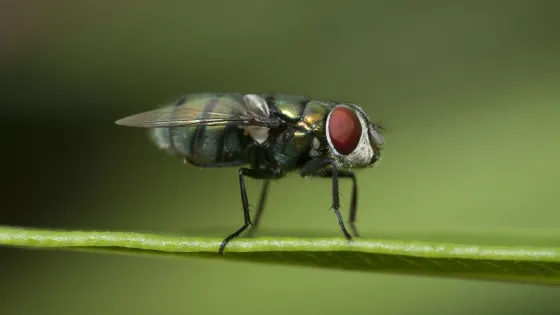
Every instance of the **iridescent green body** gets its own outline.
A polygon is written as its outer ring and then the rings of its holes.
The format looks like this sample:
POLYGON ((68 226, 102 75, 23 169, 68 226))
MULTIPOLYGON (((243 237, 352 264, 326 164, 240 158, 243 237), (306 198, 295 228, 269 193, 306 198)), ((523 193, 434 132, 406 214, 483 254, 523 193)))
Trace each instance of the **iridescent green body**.
MULTIPOLYGON (((182 157, 191 164, 204 167, 248 165, 258 165, 259 156, 254 148, 254 139, 242 128, 234 124, 229 124, 224 126, 214 126, 202 125, 152 128, 151 133, 156 144, 161 148, 176 156, 182 157)), ((312 100, 302 96, 277 94, 260 94, 259 96, 265 99, 270 109, 280 112, 285 118, 290 120, 297 129, 282 129, 269 131, 272 137, 283 137, 287 134, 291 134, 287 141, 273 144, 273 157, 283 171, 288 172, 293 170, 304 164, 312 158, 313 138, 325 139, 325 119, 335 104, 322 101, 312 100)), ((198 103, 208 112, 215 110, 223 111, 227 104, 243 102, 243 94, 193 94, 185 97, 176 102, 175 106, 191 103, 198 103)))

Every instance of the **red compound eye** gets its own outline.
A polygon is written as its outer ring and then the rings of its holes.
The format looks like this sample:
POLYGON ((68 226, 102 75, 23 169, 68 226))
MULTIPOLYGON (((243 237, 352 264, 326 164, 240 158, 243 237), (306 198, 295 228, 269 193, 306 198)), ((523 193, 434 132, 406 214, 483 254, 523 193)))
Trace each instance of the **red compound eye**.
POLYGON ((354 111, 342 106, 334 108, 331 113, 329 119, 328 132, 332 143, 334 147, 340 154, 347 155, 353 152, 357 146, 362 133, 362 127, 359 119, 354 111))

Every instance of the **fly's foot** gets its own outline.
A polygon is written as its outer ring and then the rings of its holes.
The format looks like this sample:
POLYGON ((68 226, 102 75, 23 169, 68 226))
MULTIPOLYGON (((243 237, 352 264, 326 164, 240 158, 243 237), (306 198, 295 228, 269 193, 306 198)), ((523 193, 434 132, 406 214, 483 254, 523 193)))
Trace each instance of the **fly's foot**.
POLYGON ((247 227, 251 224, 250 222, 246 222, 241 228, 223 240, 220 246, 219 250, 219 254, 223 257, 225 248, 230 241, 235 238, 239 236, 243 231, 247 229, 247 227))

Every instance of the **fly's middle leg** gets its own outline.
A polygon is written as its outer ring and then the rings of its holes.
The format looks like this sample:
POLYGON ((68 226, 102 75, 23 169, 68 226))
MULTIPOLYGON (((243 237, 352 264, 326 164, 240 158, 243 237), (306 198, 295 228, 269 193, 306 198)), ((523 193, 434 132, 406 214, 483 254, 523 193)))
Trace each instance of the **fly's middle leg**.
POLYGON ((257 206, 257 210, 255 216, 254 224, 250 227, 249 232, 251 237, 254 237, 256 234, 258 226, 262 216, 262 210, 263 210, 268 192, 270 181, 270 179, 266 179, 261 190, 261 192, 259 202, 257 206))
POLYGON ((267 166, 267 171, 261 174, 261 178, 263 177, 267 177, 264 182, 263 186, 262 186, 258 205, 257 206, 257 211, 256 211, 254 224, 249 228, 249 234, 251 237, 255 237, 257 230, 259 224, 261 219, 269 188, 271 178, 279 177, 281 173, 279 170, 278 163, 275 159, 274 153, 275 154, 273 146, 268 143, 264 143, 258 146, 264 151, 260 151, 265 153, 264 159, 267 166))

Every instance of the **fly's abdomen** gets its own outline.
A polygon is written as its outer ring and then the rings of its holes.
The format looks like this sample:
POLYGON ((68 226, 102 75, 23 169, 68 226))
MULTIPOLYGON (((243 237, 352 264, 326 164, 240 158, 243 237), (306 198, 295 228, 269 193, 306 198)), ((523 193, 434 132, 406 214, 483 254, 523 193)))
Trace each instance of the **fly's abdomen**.
POLYGON ((220 126, 205 126, 202 125, 190 127, 156 128, 151 130, 152 139, 159 148, 168 152, 173 155, 186 158, 186 160, 196 165, 210 166, 215 164, 233 162, 239 162, 240 164, 244 162, 244 150, 248 142, 247 136, 244 135, 243 130, 234 125, 220 126))

